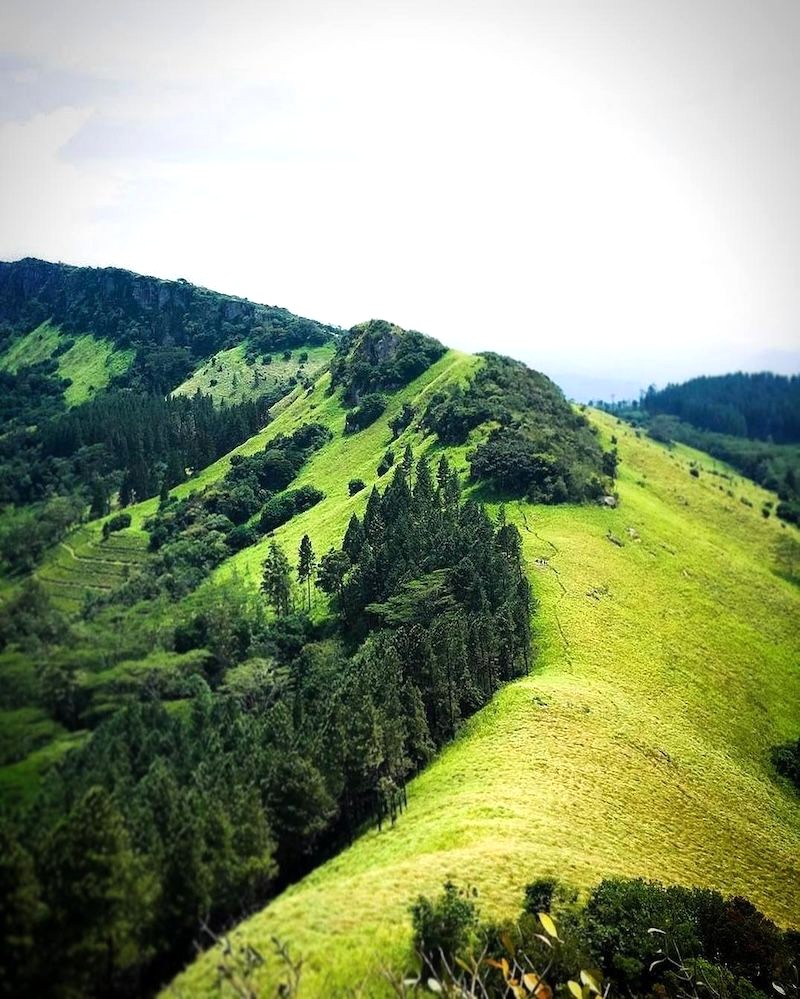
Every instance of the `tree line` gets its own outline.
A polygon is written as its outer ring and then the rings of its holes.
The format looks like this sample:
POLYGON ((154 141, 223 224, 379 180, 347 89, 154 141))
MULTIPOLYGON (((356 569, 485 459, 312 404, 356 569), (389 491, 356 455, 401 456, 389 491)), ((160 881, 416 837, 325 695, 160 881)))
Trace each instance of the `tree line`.
POLYGON ((353 517, 339 547, 317 557, 309 537, 290 558, 274 543, 265 562, 261 600, 237 586, 180 617, 174 631, 174 650, 212 649, 201 674, 183 681, 183 697, 168 708, 142 690, 142 700, 118 711, 52 770, 34 803, 4 825, 0 883, 3 893, 3 983, 17 995, 127 995, 150 989, 169 977, 189 955, 201 922, 224 928, 355 835, 365 823, 394 821, 405 804, 405 783, 505 681, 529 669, 531 599, 517 529, 461 498, 457 476, 443 459, 435 472, 408 452, 383 493, 373 490, 363 518, 353 517), (333 614, 314 626, 307 612, 316 588, 330 601, 333 614))
POLYGON ((697 377, 681 384, 670 384, 660 391, 651 385, 639 405, 652 415, 665 414, 677 417, 700 429, 723 434, 772 441, 779 444, 800 443, 800 375, 784 376, 766 372, 752 374, 739 372, 733 374, 697 377))
POLYGON ((518 361, 491 353, 481 354, 482 365, 466 385, 455 384, 433 394, 420 421, 423 429, 435 433, 444 444, 465 444, 471 431, 488 422, 496 423, 495 429, 468 454, 472 480, 488 484, 495 492, 543 503, 581 502, 596 499, 606 491, 616 472, 616 452, 603 452, 594 430, 582 414, 574 412, 561 391, 549 378, 518 361))

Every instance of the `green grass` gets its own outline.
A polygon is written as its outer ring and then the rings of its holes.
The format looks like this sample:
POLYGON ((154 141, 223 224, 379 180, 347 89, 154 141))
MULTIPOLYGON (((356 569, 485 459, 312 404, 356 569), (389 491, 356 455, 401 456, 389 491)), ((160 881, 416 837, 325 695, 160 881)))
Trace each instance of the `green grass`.
POLYGON ((66 734, 36 750, 17 763, 0 767, 0 799, 6 807, 15 808, 31 801, 39 789, 42 777, 46 771, 69 751, 80 744, 88 735, 85 731, 66 734))
POLYGON ((79 610, 87 592, 109 592, 121 584, 132 570, 147 556, 148 535, 140 530, 129 529, 112 535, 103 541, 98 522, 81 526, 49 553, 35 575, 45 586, 57 607, 69 613, 79 610))
MULTIPOLYGON (((57 369, 60 377, 70 379, 71 383, 63 393, 68 406, 77 405, 88 400, 98 391, 106 387, 114 376, 124 373, 130 365, 135 353, 132 349, 119 350, 109 341, 86 334, 73 339, 73 345, 57 358, 57 369)), ((51 357, 58 346, 67 338, 58 327, 44 323, 31 332, 14 340, 0 358, 0 369, 16 372, 20 367, 41 362, 51 357)))
POLYGON ((124 373, 130 365, 135 353, 134 349, 117 350, 111 342, 93 337, 87 334, 76 339, 74 345, 58 358, 58 370, 62 377, 71 379, 72 383, 65 391, 65 400, 69 406, 77 405, 90 399, 100 390, 105 388, 113 377, 124 373))
POLYGON ((18 761, 30 753, 65 734, 65 729, 49 717, 41 708, 31 706, 7 710, 0 710, 0 766, 18 761))
MULTIPOLYGON (((478 886, 485 913, 510 916, 518 912, 523 885, 538 875, 554 874, 584 889, 607 874, 640 876, 745 894, 779 923, 797 923, 800 910, 800 799, 772 776, 769 747, 800 734, 799 590, 774 572, 777 542, 798 533, 759 513, 768 493, 734 475, 733 483, 709 473, 724 466, 684 447, 668 450, 594 413, 604 440, 617 433, 621 460, 618 508, 512 505, 507 512, 519 523, 540 609, 534 620, 537 660, 531 676, 508 686, 409 787, 409 808, 393 829, 372 830, 240 926, 235 936, 269 955, 274 934, 304 960, 301 995, 320 996, 357 984, 384 964, 402 965, 409 955, 409 902, 419 893, 435 893, 447 876, 478 886), (689 475, 689 461, 700 464, 700 479, 689 475)), ((379 425, 361 434, 336 440, 317 455, 301 476, 329 492, 323 504, 276 532, 288 549, 306 529, 319 552, 339 537, 351 510, 365 501, 346 497, 346 480, 355 475, 374 480, 374 467, 387 443, 379 425)), ((216 955, 207 953, 174 982, 174 995, 214 995, 216 955)), ((290 406, 281 417, 288 424, 312 403, 338 427, 332 401, 315 394, 290 406)), ((239 571, 255 575, 262 552, 251 548, 231 562, 239 571)), ((270 979, 269 962, 259 985, 270 979)))
POLYGON ((291 360, 283 361, 282 352, 276 352, 270 365, 266 365, 259 359, 251 363, 246 360, 248 344, 244 342, 234 347, 219 352, 211 359, 205 362, 180 386, 176 389, 174 394, 193 395, 198 391, 211 396, 217 404, 223 400, 229 403, 241 402, 269 391, 279 384, 287 384, 294 376, 305 375, 314 378, 331 359, 335 349, 333 344, 293 349, 291 360), (302 365, 297 361, 301 352, 308 353, 308 360, 302 365))

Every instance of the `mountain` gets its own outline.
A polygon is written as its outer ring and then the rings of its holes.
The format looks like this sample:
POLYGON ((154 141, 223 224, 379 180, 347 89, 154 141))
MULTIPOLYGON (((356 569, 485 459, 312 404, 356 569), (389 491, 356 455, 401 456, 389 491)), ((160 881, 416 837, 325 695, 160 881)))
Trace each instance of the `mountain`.
MULTIPOLYGON (((26 366, 43 313, 31 311, 0 357, 19 394, 26 385, 35 420, 13 422, 0 443, 0 486, 17 492, 0 516, 0 678, 3 934, 0 974, 19 994, 148 995, 171 979, 193 955, 201 921, 217 936, 244 918, 232 951, 213 947, 174 982, 179 994, 212 994, 241 943, 267 958, 244 957, 255 991, 267 995, 289 967, 268 957, 276 934, 303 963, 300 995, 323 995, 411 965, 409 906, 421 893, 433 897, 446 878, 476 887, 489 915, 511 918, 529 882, 552 875, 584 893, 608 876, 646 877, 746 896, 781 926, 795 921, 800 899, 793 867, 800 843, 800 798, 772 766, 773 751, 798 737, 798 532, 772 515, 776 498, 703 453, 653 440, 608 414, 573 408, 547 376, 499 354, 464 355, 421 333, 376 319, 268 357, 232 337, 205 358, 190 345, 212 335, 182 327, 193 372, 161 395, 146 378, 115 378, 80 401, 63 398, 54 357, 26 366), (262 371, 278 363, 297 364, 298 376, 263 393, 262 371), (248 370, 248 398, 239 399, 243 366, 248 370), (329 352, 311 372, 315 348, 329 352)), ((733 912, 730 952, 758 933, 776 981, 784 981, 787 942, 769 920, 719 896, 701 896, 705 911, 733 912)), ((90 311, 101 316, 87 334, 141 358, 167 347, 158 317, 125 346, 99 292, 90 311)), ((613 954, 595 956, 621 993, 673 988, 666 978, 624 979, 613 954)), ((764 986, 753 962, 737 968, 741 990, 764 986)), ((66 312, 51 314, 58 337, 73 337, 66 312)))
POLYGON ((800 376, 785 376, 768 373, 747 374, 741 373, 697 378, 681 384, 671 384, 659 391, 651 387, 642 400, 643 407, 652 415, 667 414, 686 421, 701 430, 786 444, 800 442, 800 376))
POLYGON ((249 338, 259 350, 278 350, 326 342, 336 331, 331 327, 293 315, 285 309, 261 305, 196 286, 184 280, 168 281, 116 268, 78 267, 28 258, 13 262, 0 262, 0 327, 6 340, 48 322, 72 336, 87 334, 107 339, 120 348, 162 348, 169 345, 185 349, 188 358, 196 361, 249 338))
POLYGON ((742 473, 778 495, 777 516, 790 523, 800 523, 800 375, 786 376, 769 373, 748 374, 740 373, 696 378, 682 384, 671 384, 661 391, 652 387, 638 401, 603 404, 603 408, 647 430, 654 439, 667 443, 678 441, 704 451, 730 464, 742 473))

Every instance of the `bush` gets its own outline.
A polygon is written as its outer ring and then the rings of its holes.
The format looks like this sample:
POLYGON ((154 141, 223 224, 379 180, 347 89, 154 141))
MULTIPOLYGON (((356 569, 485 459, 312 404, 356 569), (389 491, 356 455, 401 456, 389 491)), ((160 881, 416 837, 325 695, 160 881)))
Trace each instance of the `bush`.
POLYGON ((261 514, 260 527, 262 532, 267 533, 287 522, 297 513, 306 511, 322 500, 325 494, 314 486, 306 485, 294 490, 288 490, 273 497, 264 507, 261 514))
POLYGON ((294 491, 295 509, 296 512, 302 512, 308 510, 322 500, 325 496, 324 492, 311 485, 305 485, 294 491))
POLYGON ((348 484, 349 495, 353 496, 365 488, 365 482, 361 479, 351 479, 348 484))
POLYGON ((295 513, 295 498, 293 492, 287 491, 275 496, 265 504, 260 517, 260 528, 263 533, 267 533, 289 521, 295 513))
POLYGON ((554 894, 558 885, 557 879, 552 877, 545 877, 537 879, 526 886, 523 907, 524 911, 532 915, 536 915, 540 912, 550 912, 554 894))
POLYGON ((226 537, 226 544, 234 553, 254 544, 259 540, 260 532, 254 525, 243 524, 234 527, 226 537))
POLYGON ((118 532, 129 527, 131 523, 131 515, 128 513, 119 513, 112 517, 103 524, 102 533, 104 540, 108 538, 111 533, 118 532))
POLYGON ((387 403, 385 397, 378 393, 372 393, 363 397, 360 405, 347 413, 345 428, 345 433, 353 433, 364 429, 376 421, 386 409, 387 403))
POLYGON ((415 414, 414 408, 409 403, 404 403, 400 413, 389 421, 389 426, 392 432, 394 440, 411 424, 415 414))
POLYGON ((384 475, 394 465, 395 457, 393 450, 387 450, 377 467, 377 473, 379 477, 384 475))
POLYGON ((773 763, 778 773, 787 778, 800 790, 800 737, 796 742, 792 742, 775 747, 772 751, 772 757, 773 763))
POLYGON ((443 958, 451 965, 456 955, 466 952, 479 924, 476 903, 472 900, 476 893, 458 889, 453 883, 448 881, 439 897, 433 900, 421 895, 410 908, 412 919, 415 947, 431 970, 438 973, 442 970, 443 958))

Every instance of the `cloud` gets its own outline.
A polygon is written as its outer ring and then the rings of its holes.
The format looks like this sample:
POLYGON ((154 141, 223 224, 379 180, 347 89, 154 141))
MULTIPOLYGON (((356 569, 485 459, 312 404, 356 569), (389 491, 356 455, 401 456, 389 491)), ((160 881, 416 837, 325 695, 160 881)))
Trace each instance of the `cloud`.
POLYGON ((800 128, 793 110, 800 79, 789 41, 796 14, 776 0, 734 17, 713 1, 656 8, 626 0, 604 2, 464 3, 456 17, 450 5, 370 2, 148 2, 131 7, 73 0, 57 5, 11 0, 0 17, 0 31, 13 55, 5 64, 19 122, 2 125, 2 255, 37 254, 187 278, 345 325, 375 315, 420 328, 467 349, 497 348, 553 369, 618 373, 647 382, 699 370, 721 358, 735 366, 762 349, 785 351, 796 345, 800 294, 792 273, 800 248, 800 128))
POLYGON ((0 125, 0 217, 3 221, 0 251, 6 258, 25 254, 35 249, 66 258, 90 244, 91 231, 98 212, 121 195, 122 185, 120 179, 109 175, 99 176, 84 166, 76 167, 60 158, 60 150, 85 124, 92 114, 88 109, 62 108, 46 114, 38 114, 23 123, 7 122, 0 125))

